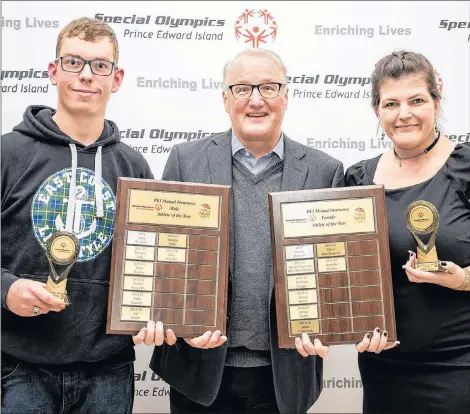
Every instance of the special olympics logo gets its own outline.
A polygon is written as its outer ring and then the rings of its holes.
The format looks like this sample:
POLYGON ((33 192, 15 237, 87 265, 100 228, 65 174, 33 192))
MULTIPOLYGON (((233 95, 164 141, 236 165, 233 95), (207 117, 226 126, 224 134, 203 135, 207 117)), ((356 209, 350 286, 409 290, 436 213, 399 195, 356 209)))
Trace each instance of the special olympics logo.
POLYGON ((361 223, 365 221, 366 217, 366 213, 364 209, 360 207, 359 207, 355 209, 354 214, 354 221, 357 223, 361 223))
POLYGON ((201 204, 201 209, 199 213, 199 216, 202 218, 209 218, 211 213, 211 209, 210 205, 203 203, 205 204, 201 204))
POLYGON ((237 19, 235 23, 235 36, 238 42, 243 41, 246 43, 251 43, 251 47, 256 48, 260 47, 260 43, 266 44, 269 42, 274 42, 277 34, 277 24, 274 17, 267 9, 252 10, 246 9, 237 19))

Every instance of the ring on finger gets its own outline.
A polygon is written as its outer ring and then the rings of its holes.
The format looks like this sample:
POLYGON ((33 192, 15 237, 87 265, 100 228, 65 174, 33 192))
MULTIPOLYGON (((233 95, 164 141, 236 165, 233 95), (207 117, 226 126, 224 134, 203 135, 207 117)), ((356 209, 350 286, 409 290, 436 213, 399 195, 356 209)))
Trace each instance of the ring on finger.
POLYGON ((36 305, 34 305, 32 311, 33 314, 35 315, 39 315, 40 311, 40 308, 36 305))

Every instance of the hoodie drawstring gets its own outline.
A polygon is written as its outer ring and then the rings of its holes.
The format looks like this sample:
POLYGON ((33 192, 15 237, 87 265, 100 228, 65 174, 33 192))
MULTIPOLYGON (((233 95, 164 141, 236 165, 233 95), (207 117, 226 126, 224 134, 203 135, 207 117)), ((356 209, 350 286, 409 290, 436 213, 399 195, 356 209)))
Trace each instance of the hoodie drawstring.
POLYGON ((95 193, 96 213, 96 217, 100 218, 104 217, 103 199, 102 192, 102 146, 98 146, 95 158, 95 193))
MULTIPOLYGON (((72 162, 72 166, 71 181, 69 191, 69 196, 67 210, 67 216, 65 228, 67 232, 73 233, 73 228, 75 209, 77 190, 76 180, 77 168, 77 152, 76 145, 72 143, 69 144, 71 150, 72 162)), ((95 158, 95 191, 96 217, 100 218, 104 217, 104 211, 102 189, 102 146, 98 146, 95 158)))
POLYGON ((69 196, 67 210, 66 231, 72 233, 74 218, 76 198, 76 182, 77 160, 77 150, 75 144, 71 143, 69 145, 71 149, 72 161, 72 166, 71 181, 69 191, 69 196))

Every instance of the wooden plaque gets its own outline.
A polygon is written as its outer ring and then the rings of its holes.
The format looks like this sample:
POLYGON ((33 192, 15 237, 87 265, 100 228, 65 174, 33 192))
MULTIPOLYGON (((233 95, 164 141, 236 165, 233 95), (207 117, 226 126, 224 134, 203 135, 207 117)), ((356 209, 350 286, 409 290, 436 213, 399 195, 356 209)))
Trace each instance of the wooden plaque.
POLYGON ((231 207, 231 188, 227 186, 138 179, 118 178, 117 205, 113 245, 107 324, 107 334, 134 334, 147 325, 148 320, 162 321, 165 329, 170 328, 180 337, 197 337, 209 330, 213 331, 217 329, 226 334, 227 297, 228 287, 229 234, 231 207))
POLYGON ((279 344, 280 348, 295 348, 294 339, 305 332, 313 339, 318 338, 325 344, 344 344, 360 342, 366 333, 378 327, 388 331, 388 341, 396 341, 396 334, 385 200, 383 186, 373 186, 269 193, 269 197, 273 250, 276 304, 279 344))

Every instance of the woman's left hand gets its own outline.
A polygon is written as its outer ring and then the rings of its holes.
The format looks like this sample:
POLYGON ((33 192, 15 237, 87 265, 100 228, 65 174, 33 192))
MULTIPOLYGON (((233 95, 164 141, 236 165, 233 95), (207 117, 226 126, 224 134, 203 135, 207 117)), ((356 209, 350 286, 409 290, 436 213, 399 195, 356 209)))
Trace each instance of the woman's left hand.
POLYGON ((410 257, 407 263, 403 267, 410 282, 417 283, 430 283, 440 285, 452 289, 456 289, 461 286, 465 278, 464 270, 459 266, 452 262, 448 261, 440 261, 441 266, 447 270, 447 272, 430 272, 413 268, 416 262, 416 253, 409 251, 410 257))

